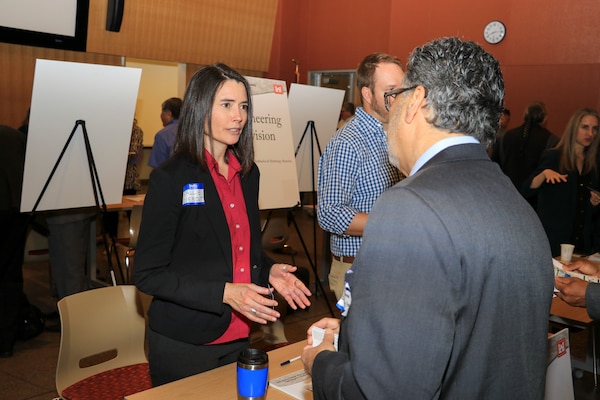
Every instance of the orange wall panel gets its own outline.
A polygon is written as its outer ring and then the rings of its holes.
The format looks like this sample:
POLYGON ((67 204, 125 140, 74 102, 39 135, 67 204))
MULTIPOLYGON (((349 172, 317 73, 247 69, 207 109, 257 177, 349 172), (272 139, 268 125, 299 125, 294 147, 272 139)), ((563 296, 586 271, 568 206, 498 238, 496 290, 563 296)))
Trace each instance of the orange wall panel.
POLYGON ((294 65, 290 62, 291 58, 299 59, 302 76, 301 83, 307 83, 308 70, 354 69, 364 56, 374 51, 383 51, 400 57, 404 62, 413 48, 440 36, 457 36, 480 43, 500 61, 505 76, 506 94, 505 102, 512 112, 511 127, 521 123, 523 110, 530 101, 539 100, 545 102, 549 110, 548 128, 560 136, 573 110, 585 106, 600 108, 600 29, 597 19, 600 14, 600 3, 596 0, 489 0, 484 2, 477 0, 423 0, 416 2, 400 0, 376 0, 370 1, 348 0, 342 3, 331 0, 279 0, 279 11, 276 24, 279 40, 274 41, 268 77, 292 81, 294 65), (500 44, 491 45, 484 42, 482 34, 485 24, 494 19, 502 20, 507 27, 507 36, 500 44))
POLYGON ((575 110, 585 106, 599 109, 600 64, 565 64, 561 65, 534 65, 506 66, 502 68, 506 84, 505 104, 511 111, 510 127, 516 127, 523 123, 523 114, 527 105, 534 101, 542 101, 546 104, 548 111, 547 128, 558 136, 562 136, 564 130, 569 119, 575 110))

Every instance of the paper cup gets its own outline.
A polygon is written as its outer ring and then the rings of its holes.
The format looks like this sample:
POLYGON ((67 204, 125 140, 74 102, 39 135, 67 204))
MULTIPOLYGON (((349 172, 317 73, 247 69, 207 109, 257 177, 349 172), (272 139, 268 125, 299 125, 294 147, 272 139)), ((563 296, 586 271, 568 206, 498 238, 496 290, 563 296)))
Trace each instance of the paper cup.
POLYGON ((572 259, 572 257, 574 249, 574 245, 570 244, 561 244, 561 261, 566 262, 570 262, 572 259))

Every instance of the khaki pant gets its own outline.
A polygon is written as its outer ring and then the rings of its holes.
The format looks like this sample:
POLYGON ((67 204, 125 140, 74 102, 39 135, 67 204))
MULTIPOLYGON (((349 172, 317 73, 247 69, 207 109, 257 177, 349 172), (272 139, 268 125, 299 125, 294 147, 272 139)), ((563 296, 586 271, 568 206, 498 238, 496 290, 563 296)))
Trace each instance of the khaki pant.
POLYGON ((337 300, 338 300, 342 297, 344 289, 345 277, 346 272, 352 267, 352 263, 348 263, 339 261, 333 258, 332 261, 329 275, 328 276, 330 289, 334 292, 337 300))

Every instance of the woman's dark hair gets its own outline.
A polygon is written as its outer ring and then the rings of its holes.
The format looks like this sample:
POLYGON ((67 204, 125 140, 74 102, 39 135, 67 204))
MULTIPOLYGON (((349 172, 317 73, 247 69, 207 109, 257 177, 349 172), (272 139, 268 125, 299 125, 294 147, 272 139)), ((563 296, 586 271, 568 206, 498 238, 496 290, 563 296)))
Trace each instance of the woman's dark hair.
POLYGON ((254 161, 252 130, 252 106, 250 86, 243 76, 225 64, 217 63, 199 69, 192 77, 186 90, 180 117, 177 136, 174 145, 173 154, 185 156, 192 162, 198 165, 204 170, 208 169, 205 157, 204 134, 208 135, 212 144, 212 129, 211 125, 213 104, 217 92, 227 80, 233 80, 244 85, 248 97, 247 120, 237 143, 230 147, 240 162, 243 174, 249 173, 254 161))

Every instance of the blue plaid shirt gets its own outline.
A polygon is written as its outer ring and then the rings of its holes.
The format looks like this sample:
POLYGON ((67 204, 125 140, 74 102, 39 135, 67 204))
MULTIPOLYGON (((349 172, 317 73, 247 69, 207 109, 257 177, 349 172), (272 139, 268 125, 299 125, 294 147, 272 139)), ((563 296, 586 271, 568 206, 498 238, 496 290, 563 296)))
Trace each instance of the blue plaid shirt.
POLYGON ((362 107, 358 107, 354 117, 334 135, 326 147, 319 161, 318 176, 318 204, 317 213, 319 224, 324 230, 331 233, 331 252, 337 256, 356 256, 362 241, 362 237, 343 234, 356 214, 360 212, 369 213, 377 198, 400 179, 400 172, 389 163, 387 142, 382 123, 364 111, 362 107))

